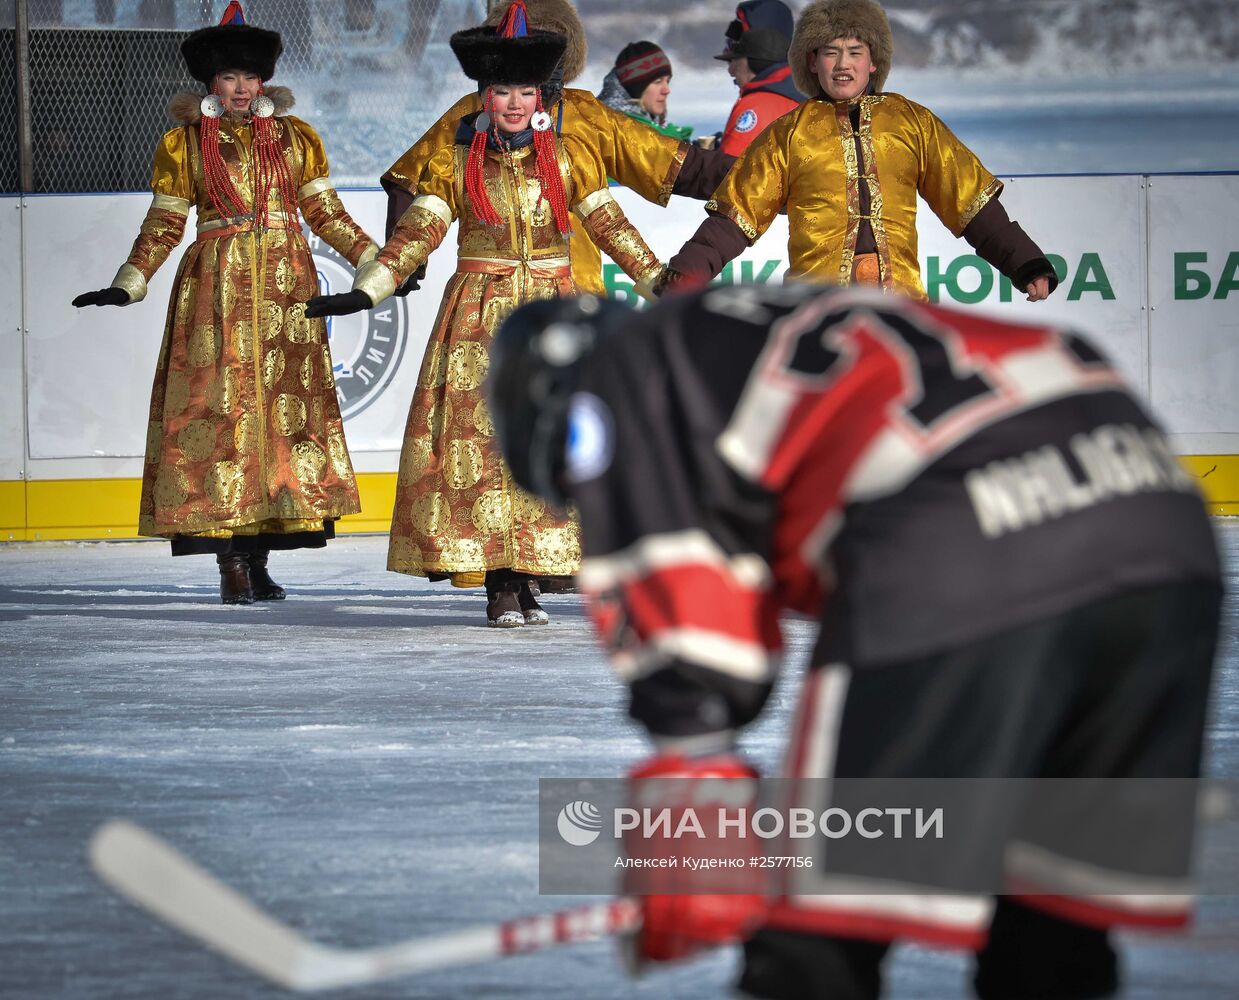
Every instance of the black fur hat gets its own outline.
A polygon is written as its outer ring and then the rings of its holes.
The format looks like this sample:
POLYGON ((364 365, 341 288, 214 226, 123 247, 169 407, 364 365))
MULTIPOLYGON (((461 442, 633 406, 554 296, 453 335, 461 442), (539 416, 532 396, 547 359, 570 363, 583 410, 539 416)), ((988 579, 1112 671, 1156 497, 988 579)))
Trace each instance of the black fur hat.
POLYGON ((567 40, 564 35, 552 32, 531 30, 523 36, 503 37, 494 27, 481 27, 455 32, 450 39, 450 44, 466 76, 482 85, 503 83, 518 84, 541 84, 548 80, 555 71, 565 51, 567 40))
POLYGON ((277 60, 283 50, 280 33, 243 24, 222 24, 198 30, 190 34, 181 45, 181 51, 191 76, 209 86, 215 75, 223 70, 238 69, 256 73, 264 82, 274 75, 277 60))

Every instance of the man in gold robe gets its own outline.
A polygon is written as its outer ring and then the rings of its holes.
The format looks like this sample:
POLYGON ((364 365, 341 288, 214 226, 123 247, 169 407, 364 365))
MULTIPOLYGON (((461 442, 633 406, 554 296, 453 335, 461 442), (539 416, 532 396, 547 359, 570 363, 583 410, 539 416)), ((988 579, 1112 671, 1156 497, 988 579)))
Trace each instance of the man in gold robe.
POLYGON ((833 284, 868 284, 925 299, 917 251, 916 210, 918 193, 953 235, 966 239, 978 254, 1035 301, 1046 298, 1058 283, 1054 269, 1040 249, 1007 214, 997 198, 1004 187, 931 111, 883 87, 891 65, 893 43, 887 16, 874 0, 817 0, 801 12, 788 56, 798 88, 811 99, 773 123, 747 150, 705 206, 709 217, 670 263, 668 287, 703 284, 759 237, 782 210, 789 214, 789 276, 833 284))
MULTIPOLYGON (((543 103, 559 136, 576 138, 598 152, 609 177, 650 201, 665 206, 673 193, 705 200, 714 191, 734 161, 734 157, 665 136, 602 104, 589 91, 564 87, 584 71, 587 52, 584 28, 576 11, 568 0, 526 0, 529 27, 564 34, 569 41, 559 71, 543 88, 543 103)), ((389 197, 387 237, 418 193, 417 182, 435 149, 451 144, 461 118, 482 109, 481 100, 475 92, 459 99, 380 179, 389 197)), ((578 290, 604 295, 600 251, 579 228, 571 238, 572 275, 578 290)), ((507 8, 503 3, 491 11, 487 23, 496 27, 507 8)))

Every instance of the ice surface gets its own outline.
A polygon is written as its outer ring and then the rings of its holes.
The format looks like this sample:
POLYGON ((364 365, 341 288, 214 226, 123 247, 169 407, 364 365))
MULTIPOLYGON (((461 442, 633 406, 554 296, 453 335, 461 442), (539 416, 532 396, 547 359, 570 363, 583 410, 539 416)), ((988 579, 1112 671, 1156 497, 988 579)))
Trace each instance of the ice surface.
MULTIPOLYGON (((623 714, 623 694, 594 646, 577 596, 547 596, 551 627, 496 632, 485 627, 483 597, 384 572, 385 537, 345 537, 322 551, 272 555, 272 572, 291 592, 288 602, 230 609, 218 604, 212 559, 170 559, 163 543, 0 545, 0 996, 19 998, 200 998, 277 996, 278 992, 119 900, 91 876, 83 854, 89 833, 108 816, 125 816, 149 827, 307 935, 341 946, 366 946, 584 902, 537 895, 537 778, 618 775, 647 748, 623 714)), ((731 951, 633 982, 624 975, 607 941, 332 994, 344 997, 724 997, 736 963, 731 951)), ((1127 953, 1131 998, 1215 998, 1231 994, 1239 976, 1239 901, 1210 897, 1189 936, 1130 938, 1127 953)), ((890 966, 891 998, 939 1000, 965 995, 966 961, 953 954, 904 947, 890 966)), ((1232 595, 1226 651, 1210 731, 1210 770, 1239 778, 1239 685, 1232 595)), ((767 769, 774 768, 812 636, 809 626, 790 623, 791 663, 771 705, 745 746, 767 769)), ((1239 566, 1239 522, 1218 522, 1230 566, 1239 566)))

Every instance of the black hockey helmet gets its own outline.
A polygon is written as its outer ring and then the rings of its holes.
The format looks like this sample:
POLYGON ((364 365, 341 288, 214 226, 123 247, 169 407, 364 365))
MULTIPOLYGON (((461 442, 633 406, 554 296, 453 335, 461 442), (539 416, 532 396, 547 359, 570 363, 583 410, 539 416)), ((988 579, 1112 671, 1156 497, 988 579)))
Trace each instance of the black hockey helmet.
POLYGON ((564 476, 570 402, 578 386, 584 362, 602 338, 631 321, 636 311, 613 300, 587 295, 578 297, 536 301, 519 307, 501 325, 492 341, 487 393, 497 440, 517 484, 561 509, 566 506, 564 476))

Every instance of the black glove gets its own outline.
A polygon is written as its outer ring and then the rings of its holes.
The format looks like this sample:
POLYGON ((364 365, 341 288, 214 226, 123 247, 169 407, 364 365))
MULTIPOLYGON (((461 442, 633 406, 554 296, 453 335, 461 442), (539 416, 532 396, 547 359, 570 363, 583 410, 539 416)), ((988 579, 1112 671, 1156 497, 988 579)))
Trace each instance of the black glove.
POLYGON ((330 315, 347 315, 371 309, 373 305, 369 297, 365 292, 359 290, 339 294, 314 297, 307 302, 305 314, 308 319, 330 315))
POLYGON ((114 306, 122 306, 130 302, 130 296, 123 288, 115 287, 109 287, 100 290, 84 293, 72 299, 72 305, 79 308, 90 305, 101 306, 109 305, 114 306))
POLYGON ((420 286, 420 281, 426 277, 426 265, 424 264, 418 268, 395 290, 393 294, 400 297, 406 296, 413 291, 419 290, 420 286))

